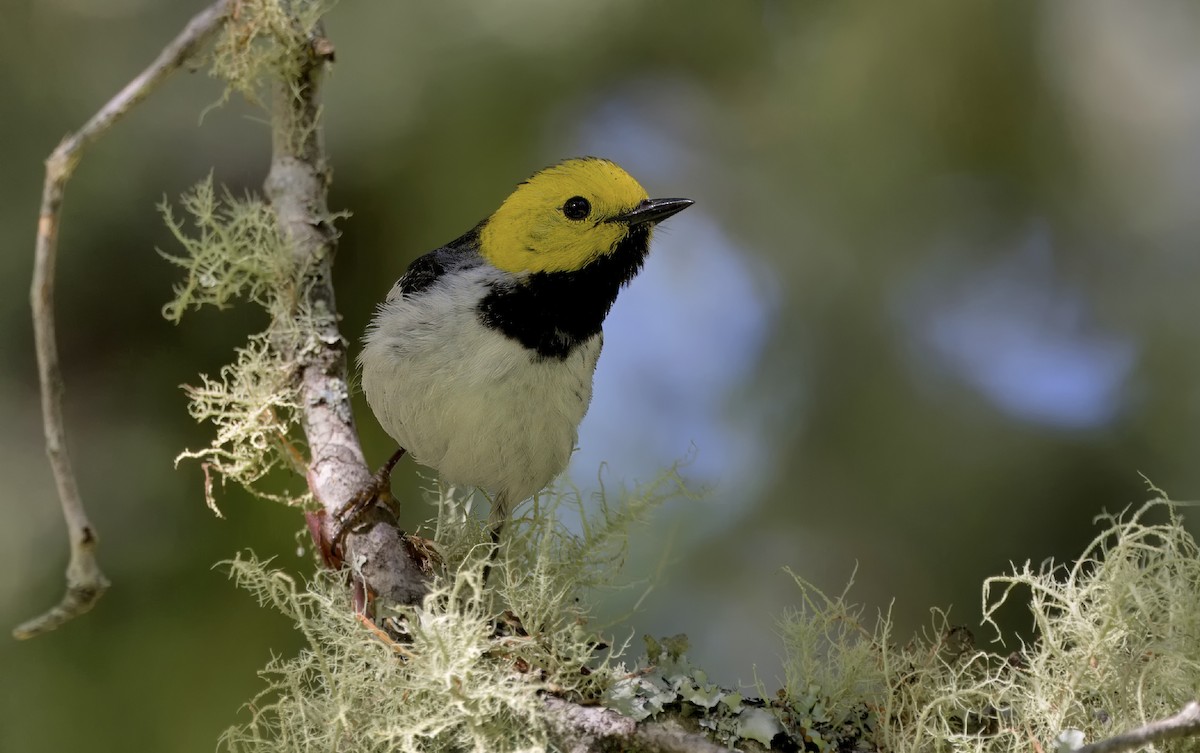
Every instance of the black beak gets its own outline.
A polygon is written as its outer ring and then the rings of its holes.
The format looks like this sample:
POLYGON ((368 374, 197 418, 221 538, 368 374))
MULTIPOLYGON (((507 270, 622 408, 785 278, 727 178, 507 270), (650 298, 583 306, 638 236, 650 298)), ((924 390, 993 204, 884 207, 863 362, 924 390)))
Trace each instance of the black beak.
POLYGON ((633 209, 610 219, 611 222, 624 222, 631 226, 657 223, 681 211, 694 204, 693 200, 682 198, 670 198, 666 199, 646 199, 633 209))

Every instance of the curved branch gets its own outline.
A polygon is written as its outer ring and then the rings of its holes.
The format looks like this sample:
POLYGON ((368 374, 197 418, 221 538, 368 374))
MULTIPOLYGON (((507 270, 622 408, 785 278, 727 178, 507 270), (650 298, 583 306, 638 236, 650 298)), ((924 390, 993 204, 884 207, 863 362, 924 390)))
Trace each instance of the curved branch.
POLYGON ((212 37, 226 19, 231 0, 219 0, 193 17, 152 63, 103 106, 82 128, 66 137, 46 160, 46 175, 37 230, 33 278, 30 295, 47 454, 49 458, 69 536, 71 555, 66 572, 67 590, 59 605, 13 629, 16 639, 27 639, 55 629, 91 609, 110 585, 98 565, 95 554, 98 537, 86 514, 66 447, 62 407, 63 383, 56 344, 54 310, 54 276, 60 211, 67 183, 81 159, 83 150, 144 99, 212 37))

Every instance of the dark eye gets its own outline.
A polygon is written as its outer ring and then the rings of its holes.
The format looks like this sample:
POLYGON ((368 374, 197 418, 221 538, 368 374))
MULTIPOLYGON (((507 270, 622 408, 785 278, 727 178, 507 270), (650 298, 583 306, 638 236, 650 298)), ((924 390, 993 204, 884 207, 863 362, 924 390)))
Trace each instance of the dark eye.
POLYGON ((580 196, 575 196, 567 200, 564 204, 562 210, 566 217, 573 220, 581 220, 587 217, 591 210, 591 206, 587 199, 580 196))

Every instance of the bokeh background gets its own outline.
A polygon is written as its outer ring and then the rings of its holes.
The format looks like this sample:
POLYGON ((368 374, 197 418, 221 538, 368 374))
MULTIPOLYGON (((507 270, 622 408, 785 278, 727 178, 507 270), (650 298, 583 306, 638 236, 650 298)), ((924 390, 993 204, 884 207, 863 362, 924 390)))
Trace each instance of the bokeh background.
MULTIPOLYGON (((901 637, 927 624, 930 606, 950 607, 953 622, 978 624, 980 580, 1016 562, 1074 555, 1093 535, 1091 516, 1145 499, 1145 476, 1180 499, 1200 494, 1196 457, 1200 428, 1200 6, 1185 2, 936 2, 820 4, 798 2, 449 0, 438 3, 344 3, 327 18, 338 61, 324 91, 334 207, 348 209, 337 266, 339 303, 352 341, 406 263, 484 218, 520 178, 563 157, 589 153, 617 159, 655 195, 693 197, 696 206, 663 226, 645 271, 616 303, 571 478, 589 491, 604 460, 609 485, 645 480, 679 457, 707 497, 670 503, 632 538, 626 579, 659 575, 640 613, 627 614, 640 590, 600 594, 599 618, 620 635, 689 633, 693 658, 723 683, 776 682, 779 648, 772 620, 798 596, 782 565, 836 594, 858 566, 853 600, 892 612, 901 637)), ((200 115, 222 89, 202 72, 179 75, 87 154, 68 192, 61 235, 58 314, 71 450, 114 586, 91 616, 29 644, 0 637, 0 751, 137 750, 208 751, 260 685, 256 669, 301 645, 290 625, 232 586, 216 563, 247 547, 303 574, 311 561, 298 553, 299 515, 225 490, 220 521, 203 506, 200 469, 171 463, 180 449, 206 444, 209 430, 190 421, 179 385, 216 370, 263 318, 250 308, 194 314, 172 327, 158 313, 178 272, 154 253, 173 246, 153 207, 210 173, 237 192, 258 188, 268 165, 269 134, 261 113, 240 102, 200 115)), ((152 58, 200 4, 141 0, 8 0, 0 30, 0 343, 0 514, 0 624, 7 628, 60 598, 66 544, 41 439, 27 293, 44 158, 63 134, 79 125, 152 58)), ((359 420, 371 462, 382 462, 391 446, 358 400, 359 420)), ((407 462, 396 475, 396 491, 415 500, 417 470, 407 462)), ((1019 607, 1004 616, 1015 630, 1029 627, 1019 607)), ((413 526, 430 512, 410 504, 413 526)))

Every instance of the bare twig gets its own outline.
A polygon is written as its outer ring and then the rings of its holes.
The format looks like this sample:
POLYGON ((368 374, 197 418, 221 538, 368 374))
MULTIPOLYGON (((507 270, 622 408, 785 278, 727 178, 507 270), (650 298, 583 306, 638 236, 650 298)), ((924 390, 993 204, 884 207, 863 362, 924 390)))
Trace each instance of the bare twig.
POLYGON ((1152 722, 1131 731, 1078 748, 1073 753, 1123 753, 1159 741, 1200 735, 1200 702, 1191 701, 1178 714, 1152 722))
MULTIPOLYGON (((307 474, 309 487, 326 512, 325 521, 335 520, 372 481, 357 435, 350 404, 345 341, 340 334, 332 280, 332 269, 337 237, 327 205, 329 174, 324 152, 318 97, 319 79, 326 62, 333 59, 333 45, 318 32, 304 45, 296 79, 278 87, 272 114, 273 158, 264 187, 298 269, 303 271, 297 305, 312 319, 309 340, 294 344, 293 360, 299 364, 299 386, 303 428, 311 454, 307 474)), ((390 520, 380 519, 356 527, 346 535, 347 562, 371 591, 394 603, 415 604, 427 593, 428 581, 418 554, 401 531, 390 520)))
POLYGON ((46 160, 46 174, 37 231, 31 301, 46 446, 68 531, 71 553, 66 573, 67 591, 60 603, 43 614, 15 627, 13 636, 23 640, 45 633, 90 610, 110 585, 94 557, 98 537, 85 512, 66 447, 61 405, 63 388, 56 343, 54 313, 54 277, 60 209, 68 180, 81 159, 83 150, 144 99, 212 37, 225 20, 231 0, 219 0, 200 13, 171 41, 151 64, 102 107, 81 129, 65 138, 46 160))

